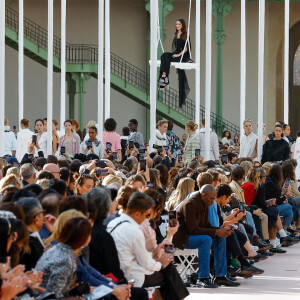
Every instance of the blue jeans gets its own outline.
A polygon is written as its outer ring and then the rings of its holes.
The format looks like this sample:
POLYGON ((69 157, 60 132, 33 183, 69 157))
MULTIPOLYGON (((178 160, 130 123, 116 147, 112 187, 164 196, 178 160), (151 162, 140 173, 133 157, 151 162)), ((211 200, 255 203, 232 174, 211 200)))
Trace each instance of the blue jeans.
POLYGON ((293 214, 292 207, 290 204, 282 204, 277 206, 279 212, 279 216, 284 218, 283 222, 283 226, 290 226, 292 222, 293 218, 293 214))
POLYGON ((247 211, 246 214, 246 223, 252 227, 253 229, 253 235, 256 236, 257 236, 257 234, 255 224, 251 213, 247 211))
POLYGON ((214 252, 215 270, 215 277, 221 277, 227 275, 227 269, 226 246, 226 238, 221 238, 219 237, 213 238, 207 235, 190 235, 186 249, 198 249, 198 263, 199 269, 198 274, 198 278, 209 278, 210 270, 210 250, 212 245, 214 252))

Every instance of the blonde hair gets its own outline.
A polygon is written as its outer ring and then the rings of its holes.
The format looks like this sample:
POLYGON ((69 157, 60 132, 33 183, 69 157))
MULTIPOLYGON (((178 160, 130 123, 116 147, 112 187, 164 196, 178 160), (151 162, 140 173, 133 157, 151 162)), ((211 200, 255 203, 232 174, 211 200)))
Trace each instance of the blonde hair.
POLYGON ((41 186, 43 190, 47 188, 48 188, 48 183, 51 181, 48 179, 45 178, 41 179, 37 180, 37 181, 36 183, 41 186))
POLYGON ((7 176, 10 175, 14 175, 18 178, 20 178, 20 169, 16 167, 12 167, 8 169, 6 174, 7 176))
POLYGON ((186 177, 181 179, 180 179, 177 187, 173 195, 169 200, 166 205, 166 209, 169 210, 167 211, 175 209, 187 196, 189 194, 194 191, 195 185, 195 181, 192 179, 188 177, 186 177))
POLYGON ((198 125, 192 120, 190 120, 186 122, 185 126, 189 128, 190 130, 194 132, 195 131, 198 129, 198 125))
POLYGON ((102 184, 103 186, 107 186, 112 183, 116 182, 120 184, 121 186, 123 185, 123 181, 121 177, 114 175, 111 174, 107 176, 103 179, 102 184))
POLYGON ((242 162, 241 162, 240 166, 244 169, 245 173, 246 175, 252 166, 253 164, 253 163, 249 161, 244 161, 242 162))
POLYGON ((158 121, 156 125, 156 129, 157 129, 165 123, 169 124, 167 123, 169 122, 165 120, 162 120, 158 121))
POLYGON ((248 172, 247 173, 247 181, 245 182, 249 182, 254 184, 256 190, 258 189, 259 183, 260 170, 257 168, 250 168, 248 172))
POLYGON ((212 184, 213 182, 213 177, 210 173, 206 172, 204 172, 200 173, 197 177, 197 183, 199 188, 201 188, 203 185, 208 184, 212 184))
POLYGON ((1 180, 0 185, 0 192, 1 192, 3 188, 10 185, 14 186, 19 189, 23 188, 22 187, 22 184, 20 180, 13 174, 6 176, 1 180))
POLYGON ((59 239, 59 238, 63 228, 67 222, 71 219, 76 218, 86 218, 86 216, 81 212, 75 209, 70 209, 60 214, 55 223, 53 232, 48 238, 43 240, 44 244, 47 245, 51 243, 49 242, 56 241, 59 239))
POLYGON ((87 123, 86 128, 89 129, 91 127, 96 125, 96 122, 93 120, 91 120, 87 123))

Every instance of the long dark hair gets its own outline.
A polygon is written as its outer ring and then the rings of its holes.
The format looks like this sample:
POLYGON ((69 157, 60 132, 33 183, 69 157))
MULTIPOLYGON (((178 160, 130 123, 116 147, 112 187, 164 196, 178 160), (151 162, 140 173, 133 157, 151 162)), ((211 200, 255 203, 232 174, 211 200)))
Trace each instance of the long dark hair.
POLYGON ((283 174, 281 165, 277 164, 274 164, 271 168, 268 175, 277 185, 281 187, 283 182, 283 174))
MULTIPOLYGON (((180 38, 184 40, 188 39, 187 38, 187 28, 186 23, 184 19, 179 19, 176 21, 178 21, 182 24, 182 28, 180 38)), ((177 38, 177 34, 178 32, 176 28, 175 35, 177 38)))

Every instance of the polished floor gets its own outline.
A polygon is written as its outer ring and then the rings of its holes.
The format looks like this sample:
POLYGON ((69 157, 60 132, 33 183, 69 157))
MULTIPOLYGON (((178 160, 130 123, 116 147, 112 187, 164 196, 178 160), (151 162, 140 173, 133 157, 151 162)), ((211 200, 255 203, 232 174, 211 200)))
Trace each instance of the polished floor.
POLYGON ((212 300, 216 299, 221 300, 245 300, 252 299, 259 300, 300 299, 300 243, 293 246, 286 248, 287 252, 286 254, 276 254, 263 262, 256 263, 256 266, 265 270, 264 274, 248 279, 239 278, 238 281, 242 284, 236 288, 229 288, 223 287, 215 289, 202 289, 190 288, 189 290, 191 294, 186 300, 194 300, 199 299, 212 300))

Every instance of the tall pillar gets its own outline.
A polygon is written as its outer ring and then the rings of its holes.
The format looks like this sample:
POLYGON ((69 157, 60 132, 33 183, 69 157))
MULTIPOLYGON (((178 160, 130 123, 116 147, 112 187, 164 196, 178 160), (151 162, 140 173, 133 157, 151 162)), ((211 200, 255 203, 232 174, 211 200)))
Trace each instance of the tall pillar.
POLYGON ((90 78, 90 73, 70 73, 68 74, 67 75, 68 89, 69 99, 69 114, 70 118, 74 119, 74 104, 75 96, 77 93, 78 97, 78 122, 82 130, 84 127, 84 99, 86 92, 86 83, 90 78))
POLYGON ((216 68, 216 108, 217 122, 214 126, 217 133, 219 134, 223 131, 224 125, 221 121, 223 114, 223 43, 225 42, 226 38, 224 22, 225 18, 232 10, 232 0, 213 0, 213 8, 212 12, 215 18, 215 32, 214 39, 217 45, 216 68))

